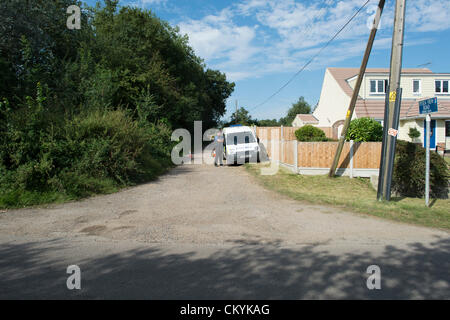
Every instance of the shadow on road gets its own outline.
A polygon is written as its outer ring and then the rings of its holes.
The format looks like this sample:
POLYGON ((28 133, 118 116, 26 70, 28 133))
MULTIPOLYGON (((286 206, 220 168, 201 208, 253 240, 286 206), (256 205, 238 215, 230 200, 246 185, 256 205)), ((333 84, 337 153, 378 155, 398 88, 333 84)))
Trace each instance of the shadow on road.
POLYGON ((58 241, 24 244, 10 243, 0 244, 0 298, 33 298, 46 299, 51 298, 74 299, 78 298, 169 299, 254 299, 379 298, 403 299, 416 298, 450 299, 450 239, 438 239, 428 248, 418 243, 410 244, 407 251, 387 245, 378 257, 367 253, 334 255, 313 245, 290 249, 280 247, 276 242, 263 245, 241 241, 228 248, 217 249, 206 258, 197 258, 194 251, 181 254, 170 254, 157 247, 147 248, 100 256, 95 258, 69 262, 60 258, 66 248, 58 241), (79 265, 82 271, 82 290, 70 291, 66 289, 66 267, 71 263, 79 265), (369 291, 366 286, 366 268, 373 263, 381 267, 382 289, 369 291))

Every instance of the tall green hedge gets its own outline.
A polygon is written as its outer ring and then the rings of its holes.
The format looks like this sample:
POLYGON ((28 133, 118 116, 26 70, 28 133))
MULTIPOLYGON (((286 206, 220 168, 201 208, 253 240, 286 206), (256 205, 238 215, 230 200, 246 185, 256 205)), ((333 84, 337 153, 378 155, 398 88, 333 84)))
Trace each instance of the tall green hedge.
MULTIPOLYGON (((425 160, 426 154, 424 148, 417 144, 399 140, 397 144, 394 167, 393 177, 392 190, 404 196, 415 197, 423 197, 425 189, 425 160)), ((432 197, 441 198, 448 198, 448 185, 450 176, 450 172, 444 159, 438 154, 431 152, 430 157, 430 192, 432 197)))
POLYGON ((53 114, 51 109, 47 106, 42 88, 38 86, 37 98, 28 98, 27 106, 17 110, 11 110, 5 102, 0 102, 0 207, 13 207, 30 205, 54 201, 52 194, 63 199, 76 199, 93 194, 114 191, 121 187, 149 180, 164 172, 170 165, 170 152, 173 145, 170 140, 171 128, 162 122, 152 124, 142 120, 137 121, 131 112, 120 108, 115 110, 109 108, 84 111, 61 119, 53 114))

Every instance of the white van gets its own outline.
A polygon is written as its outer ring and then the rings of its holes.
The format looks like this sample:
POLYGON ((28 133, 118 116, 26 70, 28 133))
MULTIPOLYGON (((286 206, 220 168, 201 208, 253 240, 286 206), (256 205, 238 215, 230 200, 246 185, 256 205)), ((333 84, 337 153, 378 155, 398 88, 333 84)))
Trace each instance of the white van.
POLYGON ((239 125, 223 128, 224 144, 225 151, 224 156, 228 164, 242 164, 246 162, 250 162, 254 163, 259 162, 259 145, 256 136, 254 132, 250 127, 246 126, 239 125))

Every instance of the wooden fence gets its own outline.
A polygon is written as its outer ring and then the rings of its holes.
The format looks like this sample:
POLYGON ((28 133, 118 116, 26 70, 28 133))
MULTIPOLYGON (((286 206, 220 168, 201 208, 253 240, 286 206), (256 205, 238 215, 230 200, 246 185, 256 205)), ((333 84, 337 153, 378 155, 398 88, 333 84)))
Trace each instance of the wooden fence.
MULTIPOLYGON (((282 127, 282 129, 284 140, 295 140, 295 131, 299 129, 298 127, 282 127)), ((257 135, 261 134, 263 135, 268 133, 270 137, 270 132, 277 131, 281 134, 281 127, 256 127, 256 133, 257 135)), ((329 127, 316 127, 324 131, 326 136, 331 139, 333 138, 333 128, 329 127)))
MULTIPOLYGON (((294 131, 299 128, 285 127, 256 127, 256 133, 262 144, 262 152, 266 154, 272 161, 276 161, 289 166, 298 172, 304 174, 323 174, 327 173, 332 163, 337 148, 338 142, 298 142, 295 138, 294 131)), ((363 142, 361 143, 345 142, 339 162, 337 173, 343 175, 370 177, 371 175, 378 174, 381 154, 381 142, 363 142)))

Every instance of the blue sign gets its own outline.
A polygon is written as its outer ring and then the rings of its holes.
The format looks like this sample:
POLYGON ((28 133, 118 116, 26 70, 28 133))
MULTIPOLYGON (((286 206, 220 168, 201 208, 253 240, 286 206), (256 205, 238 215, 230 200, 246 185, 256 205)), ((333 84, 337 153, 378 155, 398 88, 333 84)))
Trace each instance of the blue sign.
POLYGON ((430 98, 430 99, 419 101, 419 106, 420 114, 427 114, 435 112, 439 111, 438 110, 438 105, 437 98, 430 98))

